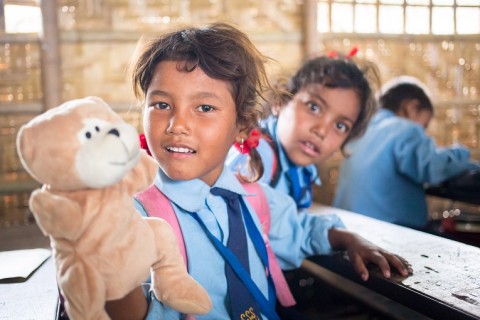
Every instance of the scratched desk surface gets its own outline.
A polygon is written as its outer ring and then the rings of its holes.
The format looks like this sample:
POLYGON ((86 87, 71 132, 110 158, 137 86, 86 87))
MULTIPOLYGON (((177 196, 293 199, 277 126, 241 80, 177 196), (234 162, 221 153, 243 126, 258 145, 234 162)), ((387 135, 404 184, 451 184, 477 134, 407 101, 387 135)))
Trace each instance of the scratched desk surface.
POLYGON ((55 319, 58 296, 53 259, 51 256, 33 273, 29 279, 24 282, 10 283, 0 283, 0 320, 5 320, 36 319, 40 320, 55 319))
POLYGON ((353 231, 385 249, 403 256, 410 262, 414 270, 414 274, 406 278, 393 276, 392 281, 472 315, 480 319, 480 248, 468 245, 422 232, 388 223, 350 212, 330 207, 316 205, 309 211, 315 214, 334 213, 341 217, 348 229, 353 231))

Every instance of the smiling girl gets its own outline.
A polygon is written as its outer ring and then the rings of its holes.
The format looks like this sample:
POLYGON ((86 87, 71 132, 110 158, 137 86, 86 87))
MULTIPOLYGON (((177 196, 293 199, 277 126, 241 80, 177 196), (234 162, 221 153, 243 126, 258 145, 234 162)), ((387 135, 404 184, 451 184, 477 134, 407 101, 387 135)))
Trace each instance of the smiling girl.
MULTIPOLYGON (((390 264, 404 275, 408 275, 408 265, 402 258, 390 253, 347 231, 336 216, 320 218, 311 215, 299 216, 294 202, 282 193, 266 186, 257 185, 258 195, 263 194, 264 204, 269 210, 270 229, 264 235, 258 214, 248 199, 254 196, 224 164, 228 150, 234 142, 242 143, 261 118, 261 110, 256 100, 267 84, 264 66, 265 57, 258 52, 246 35, 233 26, 222 23, 216 23, 203 28, 186 28, 162 35, 145 44, 133 65, 132 77, 136 94, 142 102, 144 113, 143 125, 149 149, 160 168, 153 190, 154 194, 147 202, 143 195, 136 197, 136 208, 145 216, 159 215, 147 203, 157 203, 166 198, 168 203, 157 211, 163 211, 172 208, 182 234, 188 271, 209 293, 213 307, 206 315, 195 315, 196 319, 279 319, 275 309, 277 296, 282 303, 289 306, 293 303, 274 276, 273 268, 298 267, 308 255, 329 254, 336 250, 345 250, 354 258, 353 263, 365 279, 369 276, 364 264, 371 262, 377 264, 386 276, 390 276, 390 264)), ((112 318, 135 318, 131 315, 142 315, 149 319, 184 319, 184 315, 164 305, 148 292, 146 299, 139 288, 121 300, 110 303, 107 307, 112 318)))

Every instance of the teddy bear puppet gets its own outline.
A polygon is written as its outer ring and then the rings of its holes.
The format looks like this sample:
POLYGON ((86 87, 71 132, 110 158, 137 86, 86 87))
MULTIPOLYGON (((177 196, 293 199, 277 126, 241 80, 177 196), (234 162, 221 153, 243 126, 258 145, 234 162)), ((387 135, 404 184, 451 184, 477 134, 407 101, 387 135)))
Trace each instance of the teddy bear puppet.
POLYGON ((210 310, 211 302, 207 293, 187 272, 174 232, 168 223, 159 218, 144 218, 135 210, 133 198, 135 194, 147 188, 153 181, 158 168, 154 160, 141 150, 136 129, 122 120, 100 97, 88 97, 81 99, 71 100, 36 117, 21 127, 17 137, 17 149, 21 162, 30 175, 43 185, 31 193, 29 206, 42 232, 49 237, 54 255, 58 284, 65 301, 65 307, 70 319, 110 319, 105 310, 105 302, 122 298, 145 281, 150 274, 154 293, 161 302, 183 313, 204 314, 210 310))

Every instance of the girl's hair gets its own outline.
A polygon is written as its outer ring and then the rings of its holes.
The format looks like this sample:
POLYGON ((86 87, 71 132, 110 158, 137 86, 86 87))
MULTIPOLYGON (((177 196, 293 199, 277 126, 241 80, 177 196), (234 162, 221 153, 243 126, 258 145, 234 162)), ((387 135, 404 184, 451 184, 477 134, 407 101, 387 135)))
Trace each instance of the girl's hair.
MULTIPOLYGON (((144 100, 158 63, 168 60, 178 62, 177 69, 183 72, 191 72, 198 67, 206 74, 212 78, 229 82, 237 113, 236 122, 240 129, 248 135, 258 124, 263 115, 262 109, 258 99, 263 99, 262 92, 270 87, 264 65, 268 58, 259 52, 246 35, 234 26, 226 23, 214 23, 202 28, 188 27, 140 41, 130 67, 131 79, 135 95, 140 101, 144 100)), ((263 175, 263 165, 257 150, 251 149, 249 166, 254 181, 263 175)))
POLYGON ((367 61, 364 62, 364 67, 360 68, 352 59, 340 55, 335 57, 320 56, 309 59, 302 65, 290 79, 276 84, 276 89, 268 104, 265 109, 269 109, 276 105, 284 105, 290 101, 294 95, 307 86, 314 84, 318 84, 328 88, 334 88, 353 89, 358 94, 360 102, 360 112, 357 120, 354 124, 351 131, 341 147, 342 153, 345 153, 344 148, 347 143, 353 139, 360 136, 365 132, 368 122, 376 110, 376 103, 370 83, 378 86, 380 82, 379 72, 375 65, 367 61))
POLYGON ((382 108, 388 109, 395 113, 399 113, 398 112, 405 101, 411 100, 415 100, 419 100, 418 111, 423 110, 427 110, 433 114, 434 112, 433 106, 430 99, 427 94, 420 86, 413 83, 400 83, 388 89, 379 99, 379 102, 382 108))

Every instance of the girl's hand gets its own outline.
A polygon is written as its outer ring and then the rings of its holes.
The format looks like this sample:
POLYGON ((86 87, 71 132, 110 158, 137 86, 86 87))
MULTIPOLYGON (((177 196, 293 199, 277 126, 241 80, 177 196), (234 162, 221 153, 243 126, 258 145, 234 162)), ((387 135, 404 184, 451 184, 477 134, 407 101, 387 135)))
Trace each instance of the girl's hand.
POLYGON ((356 271, 364 281, 368 280, 369 276, 368 270, 366 266, 368 263, 372 263, 378 266, 385 278, 390 278, 391 274, 390 265, 394 268, 403 276, 407 276, 413 273, 411 266, 405 259, 395 254, 393 254, 373 244, 359 235, 344 229, 331 228, 329 232, 329 238, 332 248, 336 250, 345 250, 356 271))
POLYGON ((130 320, 137 319, 139 320, 144 319, 147 313, 148 309, 147 299, 146 298, 141 287, 139 286, 133 290, 123 298, 116 300, 107 301, 105 307, 107 313, 112 320, 130 320))

